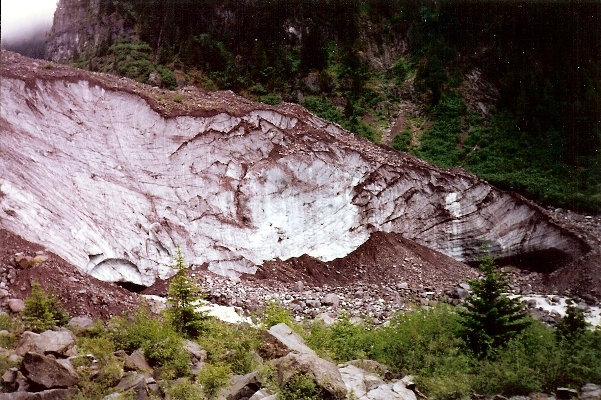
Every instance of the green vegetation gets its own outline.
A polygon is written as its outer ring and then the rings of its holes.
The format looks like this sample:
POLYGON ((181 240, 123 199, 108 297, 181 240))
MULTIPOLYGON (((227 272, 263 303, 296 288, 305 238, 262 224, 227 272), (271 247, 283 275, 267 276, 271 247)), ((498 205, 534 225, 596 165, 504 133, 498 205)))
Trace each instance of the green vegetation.
POLYGON ((50 329, 55 326, 61 326, 68 322, 69 317, 60 304, 54 295, 44 293, 37 281, 34 281, 31 288, 31 293, 29 297, 25 299, 25 308, 23 312, 23 319, 26 328, 35 332, 41 332, 50 329))
POLYGON ((281 389, 277 397, 278 400, 319 400, 323 398, 320 388, 315 383, 312 378, 304 374, 297 374, 288 381, 281 389))
MULTIPOLYGON (((393 373, 413 375, 420 390, 432 399, 463 399, 477 393, 483 395, 523 395, 534 392, 551 392, 560 386, 579 388, 583 383, 601 381, 601 328, 588 329, 578 308, 572 305, 556 328, 528 319, 525 325, 509 324, 513 333, 507 334, 506 328, 492 334, 468 318, 469 308, 463 311, 445 304, 395 314, 387 325, 376 326, 369 323, 355 323, 343 314, 330 327, 321 323, 295 322, 289 313, 275 302, 267 306, 256 322, 265 327, 281 322, 289 323, 320 356, 338 363, 356 359, 371 359, 387 365, 393 373), (474 337, 482 341, 474 341, 464 334, 470 325, 485 332, 474 337), (474 350, 474 344, 484 344, 486 356, 474 350)), ((160 315, 151 315, 146 307, 141 307, 134 315, 117 317, 86 331, 77 332, 78 355, 72 362, 80 377, 76 399, 98 400, 107 395, 122 377, 125 361, 119 350, 130 352, 141 348, 155 372, 155 376, 164 380, 161 387, 170 399, 214 399, 233 374, 243 374, 258 370, 265 384, 277 392, 280 399, 319 399, 322 395, 320 387, 305 375, 299 374, 280 388, 275 384, 274 369, 256 354, 261 342, 262 329, 244 324, 234 325, 210 319, 205 322, 205 328, 195 340, 209 354, 205 364, 195 377, 190 370, 190 356, 184 349, 184 336, 160 315)), ((490 271, 492 263, 486 259, 483 263, 484 278, 472 284, 476 297, 486 296, 483 291, 497 292, 506 278, 498 270, 490 271)), ((24 328, 18 322, 0 314, 0 323, 14 335, 20 334, 24 328)), ((0 356, 0 372, 16 365, 4 356, 0 356)), ((507 304, 498 296, 492 296, 488 301, 503 310, 507 304)))
POLYGON ((220 389, 228 383, 230 378, 231 372, 229 365, 222 363, 217 363, 215 364, 209 363, 204 365, 197 377, 197 379, 202 388, 202 390, 207 399, 214 399, 218 394, 220 389))
POLYGON ((168 320, 175 331, 180 334, 190 338, 198 337, 204 329, 204 325, 209 317, 206 314, 197 310, 199 302, 203 297, 201 294, 201 288, 195 283, 194 279, 188 276, 188 267, 185 263, 183 255, 179 247, 177 250, 176 263, 172 268, 176 270, 176 274, 171 280, 168 291, 167 302, 169 306, 166 311, 166 315, 168 320))
POLYGON ((562 2, 543 4, 504 3, 494 7, 482 2, 458 2, 354 0, 300 1, 194 2, 190 0, 104 0, 100 2, 101 18, 116 13, 137 32, 135 39, 107 37, 98 47, 73 56, 75 65, 94 70, 115 72, 146 83, 150 73, 157 71, 165 88, 176 88, 175 73, 208 90, 227 89, 274 106, 282 101, 299 102, 317 115, 376 142, 398 112, 399 100, 408 100, 422 107, 422 115, 431 122, 420 140, 408 146, 409 131, 396 136, 392 147, 410 152, 442 167, 460 166, 502 188, 517 191, 543 204, 592 211, 601 211, 601 95, 601 38, 597 30, 580 28, 585 22, 595 26, 594 16, 601 15, 601 5, 586 2, 573 5, 562 2), (469 99, 466 76, 475 70, 483 83, 490 82, 496 90, 479 87, 480 95, 491 96, 489 113, 479 112, 478 100, 469 99), (406 43, 406 51, 400 49, 399 43, 406 43))
POLYGON ((183 348, 183 339, 173 327, 160 319, 152 316, 146 307, 141 307, 132 318, 124 317, 117 318, 112 321, 112 327, 109 331, 112 340, 117 347, 130 352, 141 348, 151 366, 157 367, 163 377, 170 378, 189 374, 190 355, 183 348))
POLYGON ((510 298, 505 294, 509 289, 510 282, 506 272, 496 269, 492 257, 486 256, 481 259, 480 268, 484 275, 480 280, 471 280, 470 285, 473 292, 467 300, 466 310, 460 313, 462 318, 463 334, 468 345, 479 358, 485 358, 491 355, 529 325, 531 321, 527 317, 524 309, 518 298, 510 298))

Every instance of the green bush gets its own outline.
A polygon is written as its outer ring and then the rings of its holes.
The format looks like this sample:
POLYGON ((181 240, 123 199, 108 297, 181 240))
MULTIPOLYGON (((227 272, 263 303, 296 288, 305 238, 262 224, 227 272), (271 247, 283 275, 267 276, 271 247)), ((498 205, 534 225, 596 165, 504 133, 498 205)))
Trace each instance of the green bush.
POLYGON ((116 349, 114 344, 109 335, 104 336, 79 338, 77 344, 79 356, 73 360, 73 364, 80 377, 78 384, 79 395, 75 398, 92 400, 101 399, 108 394, 111 390, 119 381, 123 374, 123 362, 116 357, 114 353, 116 349), (97 362, 93 363, 88 357, 89 353, 96 358, 97 362))
POLYGON ((32 285, 30 296, 25 299, 25 307, 23 314, 24 323, 26 328, 35 332, 41 332, 50 329, 55 326, 65 325, 68 321, 69 317, 53 294, 45 294, 36 280, 32 285))
POLYGON ((297 374, 290 379, 280 390, 276 398, 279 400, 320 400, 323 398, 321 389, 317 386, 312 378, 304 374, 297 374))
POLYGON ((183 338, 168 324, 151 315, 147 307, 141 307, 135 314, 133 318, 121 317, 112 321, 111 333, 116 346, 130 352, 142 348, 149 363, 160 371, 162 376, 166 379, 189 374, 190 355, 183 348, 183 338))
POLYGON ((223 363, 229 365, 233 373, 238 374, 246 374, 251 372, 257 368, 259 364, 259 358, 256 351, 260 344, 259 330, 247 324, 234 325, 216 320, 214 320, 207 324, 205 333, 197 339, 198 343, 207 351, 209 361, 215 363, 223 363))
POLYGON ((277 94, 273 93, 269 93, 264 95, 260 95, 258 98, 259 101, 263 103, 275 106, 279 105, 282 101, 282 98, 277 94))
POLYGON ((412 135, 410 129, 406 128, 395 136, 391 144, 394 149, 405 152, 409 150, 411 142, 412 135))
POLYGON ((372 330, 373 326, 365 324, 356 324, 351 322, 347 315, 341 315, 332 326, 326 326, 322 323, 318 322, 313 323, 310 328, 310 332, 307 338, 307 344, 322 354, 326 355, 338 362, 344 362, 355 359, 367 359, 372 345, 372 341, 378 334, 372 330))
POLYGON ((162 65, 158 65, 156 68, 161 80, 163 86, 170 90, 174 90, 178 87, 175 75, 171 70, 162 65))
POLYGON ((197 377, 197 381, 201 386, 203 392, 208 399, 215 399, 220 389, 228 383, 231 375, 230 367, 226 364, 222 363, 206 363, 198 374, 197 377))
POLYGON ((342 113, 336 109, 334 105, 331 101, 324 97, 310 96, 306 96, 302 102, 302 106, 316 115, 322 118, 335 123, 342 124, 344 117, 342 113))
POLYGON ((556 389, 557 378, 561 369, 562 359, 555 341, 553 329, 539 322, 532 322, 529 326, 511 340, 501 349, 496 352, 494 359, 482 360, 477 366, 475 370, 477 374, 475 378, 474 387, 478 393, 492 395, 499 393, 506 395, 521 395, 534 392, 556 389))
POLYGON ((165 389, 166 399, 171 400, 204 400, 203 394, 202 390, 200 386, 186 379, 179 379, 165 389))
POLYGON ((264 308, 259 316, 260 321, 263 326, 267 329, 271 328, 271 327, 280 323, 284 323, 290 327, 294 328, 295 324, 294 318, 289 310, 288 310, 278 302, 274 300, 270 300, 264 308))

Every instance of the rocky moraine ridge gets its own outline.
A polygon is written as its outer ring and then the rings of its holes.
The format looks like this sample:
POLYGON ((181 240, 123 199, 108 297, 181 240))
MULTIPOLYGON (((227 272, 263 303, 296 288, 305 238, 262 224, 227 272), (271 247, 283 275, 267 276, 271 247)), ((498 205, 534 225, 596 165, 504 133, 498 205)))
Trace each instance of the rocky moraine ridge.
POLYGON ((368 142, 289 103, 275 107, 251 102, 228 92, 205 93, 191 87, 171 92, 106 75, 88 72, 1 52, 0 181, 0 228, 51 250, 86 275, 141 290, 171 276, 174 250, 179 245, 194 268, 234 279, 300 281, 318 285, 329 282, 333 286, 388 277, 402 283, 413 276, 424 291, 442 283, 454 285, 475 274, 466 264, 480 256, 483 242, 499 261, 556 277, 546 283, 596 297, 599 277, 599 240, 594 234, 568 223, 516 194, 502 191, 461 170, 444 171, 408 155, 368 142), (422 276, 431 276, 431 282, 419 282, 422 276))

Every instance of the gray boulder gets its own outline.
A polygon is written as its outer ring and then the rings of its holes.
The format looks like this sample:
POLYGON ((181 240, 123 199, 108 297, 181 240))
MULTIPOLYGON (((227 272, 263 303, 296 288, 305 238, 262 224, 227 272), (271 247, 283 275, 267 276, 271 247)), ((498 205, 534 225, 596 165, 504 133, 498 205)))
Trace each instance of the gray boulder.
POLYGON ((400 380, 392 383, 388 383, 383 380, 375 373, 364 369, 349 363, 340 368, 341 376, 349 393, 353 393, 358 400, 416 400, 416 396, 414 392, 406 387, 404 381, 400 380))
POLYGON ((329 293, 322 299, 321 303, 326 306, 331 306, 335 308, 339 307, 340 300, 338 296, 334 293, 329 293))
POLYGON ((281 323, 273 326, 269 330, 264 332, 264 340, 259 352, 262 357, 268 359, 273 359, 282 357, 292 351, 305 354, 310 354, 316 356, 316 353, 306 345, 303 339, 289 327, 285 324, 281 323))
POLYGON ((330 399, 344 399, 347 393, 347 389, 339 371, 336 365, 319 357, 313 353, 299 353, 294 351, 289 353, 285 356, 272 361, 276 369, 278 382, 281 386, 285 384, 298 374, 304 374, 312 378, 318 386, 320 386, 327 394, 330 399))
POLYGON ((581 388, 581 400, 601 400, 601 385, 594 384, 592 383, 588 383, 581 388))
POLYGON ((78 331, 87 331, 94 326, 94 320, 91 318, 84 316, 79 316, 77 317, 73 317, 69 322, 67 326, 74 329, 78 331))
POLYGON ((230 383, 230 389, 227 391, 229 392, 226 396, 226 400, 237 400, 248 399, 256 393, 261 387, 261 383, 259 378, 257 372, 253 372, 245 375, 236 375, 231 378, 230 383))
POLYGON ((152 371, 152 367, 148 363, 144 355, 144 350, 138 349, 126 358, 125 363, 125 368, 131 370, 136 370, 145 372, 152 371))
POLYGON ((273 393, 267 389, 260 389, 251 396, 248 400, 275 400, 277 396, 278 395, 273 393))
POLYGON ((22 312, 25 308, 24 300, 20 299, 9 299, 7 302, 10 309, 13 313, 18 313, 22 312))
POLYGON ((35 384, 47 389, 58 388, 67 388, 75 385, 78 381, 78 376, 74 373, 73 369, 68 367, 51 357, 36 353, 28 352, 24 356, 21 366, 21 370, 23 374, 27 379, 35 384))
POLYGON ((71 331, 64 329, 65 330, 53 331, 46 331, 39 334, 27 331, 22 334, 21 340, 15 351, 19 355, 21 356, 29 352, 44 354, 54 354, 62 356, 69 356, 76 355, 75 341, 76 339, 74 335, 71 331))

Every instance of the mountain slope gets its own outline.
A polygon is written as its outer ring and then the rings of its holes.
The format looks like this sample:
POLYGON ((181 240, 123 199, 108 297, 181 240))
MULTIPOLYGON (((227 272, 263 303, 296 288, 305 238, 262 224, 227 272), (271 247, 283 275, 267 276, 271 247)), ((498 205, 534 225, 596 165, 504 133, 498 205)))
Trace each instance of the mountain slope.
POLYGON ((206 2, 162 0, 143 1, 99 0, 80 1, 60 0, 48 44, 47 57, 95 71, 109 72, 168 88, 192 84, 209 90, 230 89, 248 98, 274 104, 283 100, 300 104, 321 117, 342 125, 347 130, 416 155, 441 167, 460 166, 505 189, 515 190, 544 205, 597 212, 601 209, 601 37, 601 5, 597 2, 540 2, 406 1, 386 2, 371 0, 206 2))

